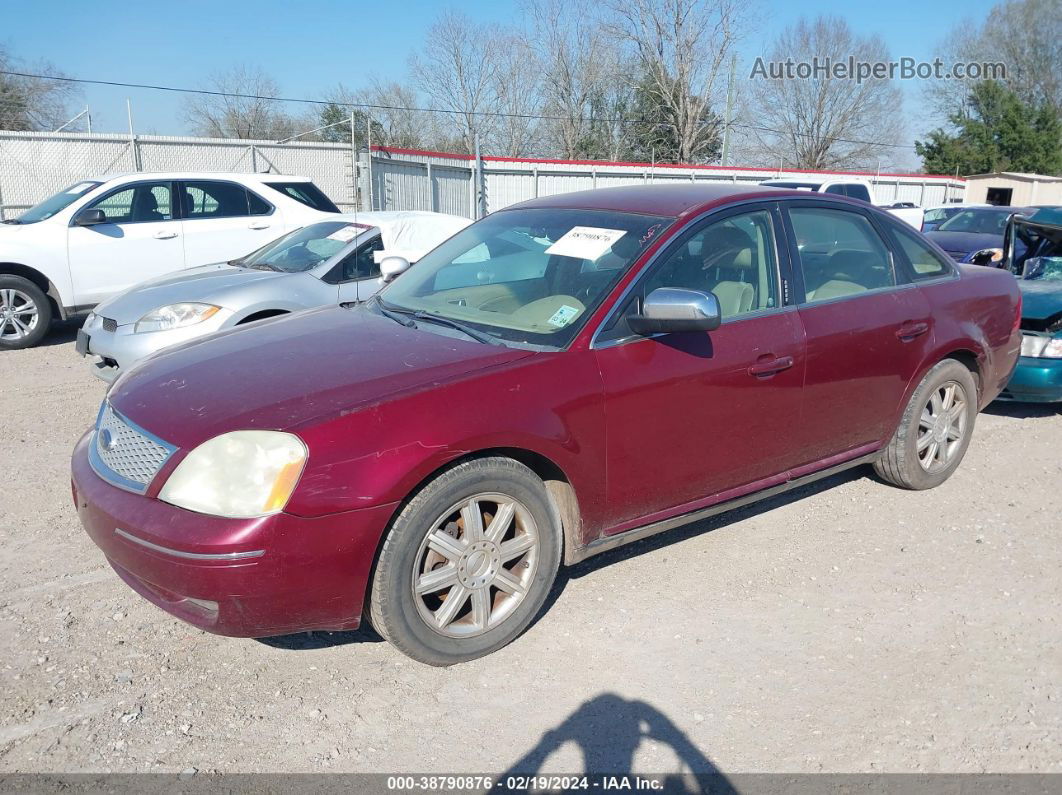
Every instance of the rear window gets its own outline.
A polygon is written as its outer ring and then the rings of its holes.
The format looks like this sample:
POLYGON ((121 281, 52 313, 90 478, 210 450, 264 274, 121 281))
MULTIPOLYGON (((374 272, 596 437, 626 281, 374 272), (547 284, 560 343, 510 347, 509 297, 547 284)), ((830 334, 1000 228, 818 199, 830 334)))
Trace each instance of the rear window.
POLYGON ((274 190, 288 197, 305 205, 323 212, 339 213, 339 209, 317 186, 309 182, 271 182, 266 184, 274 190))

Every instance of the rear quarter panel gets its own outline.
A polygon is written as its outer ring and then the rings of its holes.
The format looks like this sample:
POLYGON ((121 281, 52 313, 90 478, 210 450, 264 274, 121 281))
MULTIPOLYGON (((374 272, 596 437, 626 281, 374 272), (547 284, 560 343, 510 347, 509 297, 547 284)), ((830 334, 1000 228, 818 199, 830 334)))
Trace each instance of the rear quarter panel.
MULTIPOLYGON (((979 373, 979 408, 983 408, 997 396, 1007 383, 1018 358, 1021 338, 1018 326, 1020 295, 1015 279, 1009 272, 981 266, 958 265, 958 277, 922 283, 920 288, 930 303, 932 319, 933 339, 919 377, 909 386, 908 397, 928 370, 945 357, 958 352, 970 353, 976 360, 979 373)), ((899 411, 906 405, 906 398, 899 411)))

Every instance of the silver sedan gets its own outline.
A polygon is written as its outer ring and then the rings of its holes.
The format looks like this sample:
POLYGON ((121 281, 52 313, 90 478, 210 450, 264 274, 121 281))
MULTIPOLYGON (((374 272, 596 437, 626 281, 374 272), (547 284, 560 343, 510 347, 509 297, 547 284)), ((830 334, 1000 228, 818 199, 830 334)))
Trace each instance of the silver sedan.
POLYGON ((415 261, 471 222, 466 218, 430 212, 377 212, 339 215, 298 229, 238 260, 185 270, 144 282, 97 306, 77 335, 76 351, 91 358, 93 373, 109 382, 136 362, 161 349, 248 322, 317 306, 368 300, 382 285, 380 261, 392 256, 399 267, 415 261))

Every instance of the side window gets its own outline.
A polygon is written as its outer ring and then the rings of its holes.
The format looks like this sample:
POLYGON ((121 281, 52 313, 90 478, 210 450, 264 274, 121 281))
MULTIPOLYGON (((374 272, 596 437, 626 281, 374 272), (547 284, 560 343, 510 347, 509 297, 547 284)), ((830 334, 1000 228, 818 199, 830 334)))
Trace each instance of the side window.
POLYGON ((170 189, 169 183, 144 183, 122 189, 103 198, 92 204, 91 208, 103 210, 109 223, 133 223, 172 220, 170 189))
POLYGON ((871 197, 869 191, 865 185, 858 183, 855 183, 847 185, 847 196, 851 198, 858 199, 866 202, 871 203, 871 197))
POLYGON ((249 214, 253 216, 262 215, 267 215, 271 213, 273 209, 271 205, 255 193, 248 189, 247 193, 249 209, 249 214))
POLYGON ((377 236, 372 240, 362 245, 343 260, 342 265, 342 281, 349 281, 379 276, 380 271, 379 266, 374 260, 374 252, 383 250, 383 242, 381 237, 377 236))
POLYGON ((923 280, 947 275, 952 272, 951 264, 934 251, 926 242, 913 233, 898 226, 890 226, 890 230, 912 267, 912 275, 915 280, 923 280))
POLYGON ((888 250, 869 220, 857 213, 825 208, 797 207, 789 210, 804 278, 806 299, 810 303, 838 298, 895 285, 895 279, 888 250))
POLYGON ((659 287, 677 287, 715 293, 724 319, 778 306, 777 265, 772 219, 769 211, 761 210, 733 216, 711 223, 693 234, 662 262, 647 280, 641 293, 644 297, 659 287))
POLYGON ((239 217, 250 215, 247 190, 242 186, 234 183, 215 181, 189 181, 182 183, 181 195, 184 206, 184 218, 189 219, 239 217))

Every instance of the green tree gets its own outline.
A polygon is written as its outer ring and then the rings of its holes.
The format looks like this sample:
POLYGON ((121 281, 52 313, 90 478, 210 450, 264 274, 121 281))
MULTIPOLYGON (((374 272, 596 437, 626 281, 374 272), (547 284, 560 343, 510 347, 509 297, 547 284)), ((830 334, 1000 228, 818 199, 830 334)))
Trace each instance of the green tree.
MULTIPOLYGON (((693 99, 702 107, 695 134, 689 136, 695 143, 684 142, 681 132, 682 128, 672 109, 677 101, 660 101, 660 78, 653 80, 647 76, 635 87, 631 116, 637 120, 627 125, 628 145, 631 159, 644 162, 673 163, 707 163, 715 161, 721 152, 721 118, 711 111, 706 103, 700 105, 698 97, 693 99)), ((670 81, 665 89, 675 96, 684 90, 677 82, 670 81)))
POLYGON ((923 161, 924 170, 931 173, 954 174, 971 174, 1004 171, 1030 172, 1056 175, 1062 173, 1062 121, 1057 110, 1047 103, 1035 106, 1025 103, 1012 91, 995 81, 984 81, 974 86, 963 110, 952 115, 949 120, 957 132, 951 133, 939 128, 929 133, 925 141, 916 141, 916 151, 923 161))
MULTIPOLYGON (((366 139, 370 117, 362 110, 351 110, 333 102, 323 107, 319 115, 319 122, 321 126, 332 125, 320 131, 319 138, 324 141, 339 143, 351 143, 351 125, 350 121, 353 113, 354 129, 354 142, 356 147, 361 148, 366 145, 366 139)), ((382 125, 372 119, 372 145, 383 145, 387 143, 382 125)))

